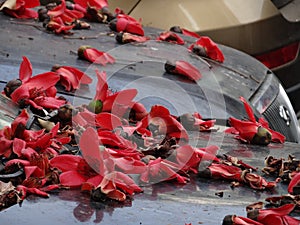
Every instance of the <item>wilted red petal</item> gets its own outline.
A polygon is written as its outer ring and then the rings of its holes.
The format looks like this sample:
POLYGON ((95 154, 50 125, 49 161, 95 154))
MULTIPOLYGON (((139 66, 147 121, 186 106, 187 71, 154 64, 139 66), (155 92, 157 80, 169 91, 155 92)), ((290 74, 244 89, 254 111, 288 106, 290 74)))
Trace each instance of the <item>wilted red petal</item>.
POLYGON ((112 56, 107 53, 100 51, 94 48, 86 48, 83 53, 86 60, 91 61, 89 62, 100 64, 104 66, 108 63, 114 64, 115 60, 112 56))
POLYGON ((204 160, 212 161, 216 162, 220 162, 220 159, 216 157, 217 152, 218 148, 217 146, 209 146, 206 148, 196 148, 196 152, 201 159, 201 161, 204 160))
POLYGON ((35 177, 41 177, 45 175, 44 171, 43 171, 37 166, 26 166, 25 168, 24 166, 24 170, 26 177, 26 179, 30 177, 30 176, 35 177))
POLYGON ((40 96, 42 97, 35 98, 34 101, 37 105, 45 108, 52 109, 57 109, 63 105, 66 104, 66 101, 61 99, 50 97, 46 97, 40 96))
POLYGON ((32 74, 32 67, 31 63, 27 57, 23 56, 23 60, 20 66, 19 71, 19 79, 23 82, 21 83, 25 83, 31 78, 32 74))
POLYGON ((13 152, 19 157, 21 157, 22 153, 22 151, 25 147, 26 146, 26 142, 23 140, 16 138, 14 138, 13 143, 13 152))
POLYGON ((258 221, 264 224, 272 224, 285 225, 286 223, 282 222, 285 220, 290 220, 291 223, 287 223, 287 224, 292 225, 298 225, 300 221, 296 219, 291 219, 286 217, 288 217, 287 215, 293 211, 296 205, 294 204, 287 204, 277 208, 262 209, 258 210, 259 212, 258 216, 257 217, 257 221, 258 221), (282 223, 278 223, 279 220, 282 223))
POLYGON ((155 39, 159 41, 163 41, 170 42, 175 44, 184 45, 185 43, 185 42, 180 36, 175 33, 171 31, 168 31, 161 33, 157 39, 155 39))
POLYGON ((176 159, 177 161, 183 169, 183 170, 188 171, 191 169, 197 169, 199 163, 201 159, 198 155, 193 147, 189 145, 183 145, 185 146, 180 146, 180 147, 176 149, 176 159))
POLYGON ((279 143, 284 143, 286 138, 285 136, 280 133, 275 131, 271 129, 268 129, 272 135, 272 142, 279 143))
POLYGON ((96 71, 97 79, 98 79, 96 89, 96 93, 94 99, 97 100, 101 100, 103 102, 108 94, 108 85, 106 79, 106 73, 105 71, 101 72, 100 73, 97 69, 96 71))
POLYGON ((187 36, 198 38, 202 37, 200 35, 196 33, 191 31, 184 28, 181 28, 182 32, 182 34, 186 35, 187 36))
POLYGON ((104 113, 100 113, 96 115, 95 114, 95 119, 98 126, 100 126, 100 128, 109 130, 113 130, 117 127, 121 127, 122 125, 122 123, 119 117, 115 116, 114 114, 103 112, 104 113))
POLYGON ((99 142, 98 133, 93 128, 89 127, 88 127, 81 136, 79 143, 80 148, 82 152, 82 154, 84 158, 91 168, 93 168, 97 173, 101 175, 104 174, 104 166, 102 154, 100 149, 99 142))
POLYGON ((61 68, 67 69, 68 70, 72 72, 78 79, 81 84, 88 84, 92 83, 92 78, 90 77, 85 73, 76 68, 69 66, 62 66, 61 68))
POLYGON ((151 108, 150 112, 149 113, 150 117, 157 117, 166 116, 170 116, 170 112, 169 111, 166 107, 159 105, 153 105, 151 108))
POLYGON ((21 99, 25 99, 29 98, 30 95, 28 87, 24 85, 22 85, 15 90, 13 92, 11 95, 11 97, 12 101, 18 104, 21 99))
POLYGON ((130 43, 134 42, 141 43, 148 41, 150 38, 145 36, 141 36, 133 34, 126 32, 120 32, 116 35, 116 39, 118 42, 119 43, 123 44, 130 43))
POLYGON ((29 88, 36 88, 42 90, 46 90, 51 87, 56 85, 60 78, 59 77, 56 73, 52 72, 48 72, 41 74, 31 77, 30 80, 27 81, 25 85, 29 88))
POLYGON ((80 156, 64 154, 65 155, 60 155, 56 156, 50 160, 50 166, 56 168, 57 168, 63 172, 69 171, 72 170, 76 170, 78 167, 78 165, 83 158, 80 156))
POLYGON ((118 107, 119 105, 123 105, 129 107, 133 100, 137 94, 137 90, 135 89, 126 89, 115 93, 112 95, 106 97, 103 103, 103 109, 101 110, 108 112, 113 111, 113 113, 118 115, 119 114, 117 110, 119 109, 118 107), (114 107, 117 107, 115 111, 114 108, 114 107))
POLYGON ((254 135, 258 132, 257 131, 259 124, 255 123, 257 122, 245 121, 240 120, 230 117, 229 119, 230 125, 236 129, 239 133, 239 136, 246 141, 249 142, 253 139, 254 135))
POLYGON ((300 185, 300 172, 297 172, 297 174, 293 176, 288 186, 288 192, 291 194, 293 194, 293 188, 297 186, 298 185, 300 185))
POLYGON ((265 225, 261 223, 246 217, 237 216, 235 215, 231 215, 230 217, 232 224, 233 225, 265 225))
POLYGON ((70 170, 72 171, 67 171, 62 173, 59 177, 60 181, 60 183, 64 186, 72 188, 79 188, 87 179, 83 175, 79 173, 75 170, 70 170))
POLYGON ((142 36, 144 36, 144 31, 141 24, 136 20, 132 17, 124 14, 120 14, 117 16, 116 27, 116 31, 119 32, 126 32, 142 36))
POLYGON ((6 139, 5 137, 0 137, 0 156, 5 156, 3 157, 9 158, 12 152, 11 147, 13 143, 13 140, 6 139))
POLYGON ((107 196, 108 198, 116 200, 121 202, 126 200, 126 196, 125 193, 122 192, 116 189, 116 190, 109 191, 107 194, 107 196))
POLYGON ((5 165, 5 169, 6 168, 14 164, 19 164, 23 166, 23 167, 28 166, 30 166, 30 162, 28 160, 18 159, 11 159, 13 160, 9 160, 5 165))
POLYGON ((74 89, 78 89, 79 85, 79 80, 77 76, 69 70, 65 68, 61 67, 55 71, 59 76, 60 74, 60 80, 61 84, 64 86, 67 91, 70 91, 74 89))
POLYGON ((47 14, 51 17, 56 17, 63 14, 65 12, 66 6, 65 0, 63 0, 60 2, 62 3, 58 5, 54 8, 48 11, 47 14))
POLYGON ((220 178, 228 180, 237 181, 242 181, 241 177, 242 173, 242 170, 239 168, 235 166, 228 165, 216 163, 212 163, 208 168, 211 173, 213 179, 214 178, 220 179, 220 178))
POLYGON ((36 11, 26 8, 23 6, 22 6, 18 8, 14 10, 14 9, 5 8, 4 7, 2 11, 6 14, 19 19, 25 19, 38 18, 38 13, 36 11))
POLYGON ((185 61, 180 60, 175 62, 175 65, 169 62, 166 63, 165 67, 166 71, 170 73, 182 75, 194 81, 198 81, 202 76, 200 72, 196 67, 189 63, 185 61))
POLYGON ((16 188, 16 189, 19 193, 20 191, 22 196, 21 198, 23 199, 29 194, 27 193, 32 194, 33 194, 37 195, 41 197, 49 197, 49 196, 46 192, 42 191, 37 188, 29 188, 22 185, 18 185, 16 188))
POLYGON ((40 6, 40 1, 38 0, 25 0, 24 3, 25 1, 25 5, 23 5, 27 8, 33 8, 39 6, 40 6))
POLYGON ((191 50, 193 49, 195 45, 196 45, 200 46, 204 48, 207 56, 209 58, 220 62, 224 62, 224 56, 222 52, 219 48, 217 44, 210 39, 210 38, 205 36, 201 36, 196 42, 196 43, 191 45, 189 48, 191 50))
POLYGON ((243 103, 247 114, 248 115, 248 119, 253 122, 257 122, 256 121, 253 111, 251 107, 244 97, 241 96, 240 99, 243 103))

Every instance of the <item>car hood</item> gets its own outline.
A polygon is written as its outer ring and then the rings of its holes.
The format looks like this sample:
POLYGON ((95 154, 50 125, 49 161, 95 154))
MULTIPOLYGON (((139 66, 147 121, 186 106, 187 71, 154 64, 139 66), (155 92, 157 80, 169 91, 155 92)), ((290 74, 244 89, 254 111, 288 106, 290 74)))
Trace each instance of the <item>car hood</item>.
MULTIPOLYGON (((33 68, 33 74, 39 74, 50 70, 57 63, 64 65, 76 67, 86 72, 93 78, 93 82, 88 89, 79 90, 71 94, 77 97, 74 101, 93 98, 97 82, 94 65, 77 58, 77 49, 83 45, 90 45, 102 51, 108 52, 116 58, 116 64, 105 66, 97 69, 107 71, 109 86, 115 91, 131 86, 142 90, 138 92, 143 94, 140 99, 160 92, 156 97, 170 96, 172 105, 174 100, 184 106, 185 97, 181 93, 186 94, 193 99, 198 99, 194 104, 204 117, 225 119, 229 116, 243 117, 244 113, 243 106, 239 101, 239 96, 251 97, 261 85, 268 73, 268 69, 251 57, 239 51, 220 45, 221 49, 225 56, 225 63, 219 63, 195 57, 191 57, 187 50, 188 46, 197 40, 193 38, 185 37, 186 45, 182 46, 154 41, 138 45, 121 45, 116 42, 108 26, 96 24, 89 30, 81 30, 75 31, 74 35, 69 37, 47 34, 42 26, 29 21, 25 22, 8 18, 0 14, 1 24, 0 23, 2 46, 0 57, 2 64, 0 69, 1 75, 1 81, 0 86, 3 90, 5 83, 19 77, 19 67, 23 54, 31 61, 33 68), (168 61, 185 60, 198 67, 202 75, 202 79, 198 82, 192 82, 179 76, 166 76, 163 64, 168 61), (177 85, 178 89, 172 90, 173 85, 177 85), (163 82, 168 86, 162 86, 163 82)), ((145 28, 146 36, 155 39, 162 31, 157 29, 145 28)), ((66 94, 61 87, 60 94, 66 94)))

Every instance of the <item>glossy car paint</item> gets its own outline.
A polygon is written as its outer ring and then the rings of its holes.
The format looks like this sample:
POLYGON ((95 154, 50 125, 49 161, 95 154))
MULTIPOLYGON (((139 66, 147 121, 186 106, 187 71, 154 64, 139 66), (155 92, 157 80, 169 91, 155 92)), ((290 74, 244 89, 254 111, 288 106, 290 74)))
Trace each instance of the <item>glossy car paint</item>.
MULTIPOLYGON (((168 30, 173 26, 177 25, 203 35, 208 36, 217 42, 234 48, 254 56, 268 55, 273 51, 280 49, 294 43, 296 44, 300 42, 300 1, 296 0, 292 1, 260 0, 241 1, 237 0, 183 0, 155 0, 151 1, 145 0, 137 0, 133 3, 126 5, 126 1, 116 0, 109 0, 110 9, 114 9, 118 5, 126 6, 123 10, 136 18, 141 18, 142 23, 146 26, 150 26, 168 30), (129 5, 135 5, 131 9, 129 5)), ((295 55, 287 62, 271 68, 283 84, 292 102, 296 112, 300 111, 300 93, 299 78, 300 65, 299 46, 297 47, 295 55)), ((278 53, 282 56, 285 50, 278 53)), ((271 56, 275 59, 279 56, 271 56)))

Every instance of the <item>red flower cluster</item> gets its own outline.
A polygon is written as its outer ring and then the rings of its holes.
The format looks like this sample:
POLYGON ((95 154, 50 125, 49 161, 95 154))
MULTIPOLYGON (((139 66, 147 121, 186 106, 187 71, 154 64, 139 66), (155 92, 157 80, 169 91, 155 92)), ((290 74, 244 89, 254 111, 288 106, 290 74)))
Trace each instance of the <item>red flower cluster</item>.
POLYGON ((74 28, 78 20, 84 17, 84 13, 75 9, 72 10, 67 8, 66 5, 65 0, 61 0, 61 4, 50 10, 47 13, 50 18, 50 20, 47 24, 46 26, 48 30, 54 31, 54 33, 58 34, 65 33, 63 34, 67 34, 71 31, 70 30, 74 28))
POLYGON ((28 58, 24 56, 22 62, 20 66, 19 75, 19 79, 10 81, 6 86, 4 90, 6 95, 12 99, 16 103, 22 106, 30 105, 35 108, 42 110, 43 108, 50 109, 57 109, 63 105, 66 104, 66 100, 63 99, 56 96, 57 91, 55 85, 59 82, 65 87, 67 91, 78 89, 80 84, 88 84, 92 82, 92 79, 87 75, 81 71, 73 67, 67 66, 54 66, 51 72, 48 72, 32 76, 32 67, 31 63, 28 58))

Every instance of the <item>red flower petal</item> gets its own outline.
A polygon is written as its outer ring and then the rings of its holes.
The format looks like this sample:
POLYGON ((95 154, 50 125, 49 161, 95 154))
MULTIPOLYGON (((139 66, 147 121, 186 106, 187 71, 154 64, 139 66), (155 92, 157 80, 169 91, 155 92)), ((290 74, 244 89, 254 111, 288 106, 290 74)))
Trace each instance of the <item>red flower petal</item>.
POLYGON ((25 85, 29 88, 36 88, 40 90, 46 90, 51 87, 56 85, 60 78, 58 77, 56 73, 52 72, 45 72, 47 73, 40 74, 33 77, 28 80, 25 85))
POLYGON ((13 143, 13 152, 19 157, 21 157, 22 153, 22 151, 25 147, 26 146, 26 142, 23 140, 16 138, 14 138, 13 143))
POLYGON ((198 81, 202 76, 200 72, 196 67, 189 63, 185 61, 183 61, 179 60, 181 61, 176 61, 175 65, 169 62, 166 63, 165 66, 166 71, 170 73, 182 75, 194 81, 198 81))
POLYGON ((180 36, 175 33, 171 31, 166 31, 162 33, 157 38, 156 40, 160 41, 164 41, 176 44, 183 45, 185 44, 185 42, 180 36))
POLYGON ((206 54, 208 58, 221 62, 224 62, 225 59, 223 54, 221 50, 219 49, 218 45, 214 42, 208 37, 204 36, 202 36, 196 41, 197 42, 193 44, 188 48, 192 51, 195 45, 196 47, 197 45, 203 48, 204 48, 206 54))
POLYGON ((103 109, 101 110, 108 112, 113 111, 113 113, 117 115, 121 113, 118 113, 119 108, 118 107, 119 105, 123 105, 129 107, 137 94, 137 90, 135 89, 127 89, 114 93, 113 95, 107 96, 103 103, 103 109), (114 110, 114 107, 117 107, 116 110, 114 110))
POLYGON ((24 85, 22 85, 16 89, 11 95, 11 97, 12 101, 18 104, 20 100, 24 99, 28 99, 30 95, 28 87, 24 85))
POLYGON ((259 210, 259 214, 257 218, 257 221, 264 223, 270 222, 273 220, 268 218, 266 218, 270 215, 283 216, 287 215, 292 212, 295 207, 295 205, 293 204, 287 204, 277 208, 261 209, 259 210))
POLYGON ((210 170, 213 179, 214 178, 220 178, 228 180, 237 181, 243 182, 242 181, 241 177, 242 171, 240 168, 233 166, 223 164, 213 163, 207 168, 210 170))
POLYGON ((256 120, 252 109, 248 102, 243 98, 245 97, 240 97, 240 99, 243 103, 247 114, 248 115, 248 119, 253 122, 256 122, 256 120))
POLYGON ((244 140, 247 142, 250 142, 253 138, 257 131, 259 124, 255 123, 257 122, 245 121, 240 120, 230 117, 229 119, 230 125, 236 129, 239 133, 239 136, 244 140))
POLYGON ((184 28, 181 28, 183 35, 190 36, 191 37, 200 38, 201 36, 200 35, 196 33, 191 31, 184 28))
POLYGON ((104 113, 100 113, 96 115, 95 114, 95 119, 98 126, 100 126, 100 128, 109 130, 113 130, 117 127, 121 127, 122 125, 122 123, 119 117, 115 116, 114 114, 108 113, 102 112, 104 113))
POLYGON ((33 8, 39 6, 40 6, 40 1, 38 0, 26 0, 28 1, 25 0, 25 7, 28 8, 33 8))
POLYGON ((68 70, 72 72, 78 79, 81 84, 88 84, 92 83, 92 78, 90 77, 85 73, 76 68, 69 66, 62 66, 61 68, 67 69, 68 70))
POLYGON ((238 216, 233 215, 232 218, 233 225, 264 225, 261 223, 256 221, 249 218, 238 216))
POLYGON ((93 63, 95 63, 100 64, 104 66, 108 63, 114 64, 115 60, 112 56, 107 53, 100 51, 94 48, 88 48, 83 51, 85 59, 93 63))
POLYGON ((23 60, 20 66, 19 71, 19 79, 23 82, 21 83, 25 83, 31 78, 32 74, 32 67, 31 63, 27 57, 23 56, 23 60))
POLYGON ((291 194, 293 194, 293 188, 299 185, 300 185, 300 172, 297 172, 297 174, 293 176, 288 186, 288 192, 291 194))
POLYGON ((42 97, 44 96, 36 98, 35 97, 34 101, 37 105, 48 109, 57 109, 63 105, 66 104, 66 101, 61 99, 50 97, 42 97))
POLYGON ((119 14, 117 17, 116 26, 116 31, 119 32, 126 32, 142 36, 144 36, 144 31, 141 24, 136 20, 132 17, 128 15, 123 14, 119 14))
POLYGON ((106 73, 105 71, 101 72, 100 73, 97 69, 96 71, 97 79, 98 79, 96 89, 96 94, 94 98, 96 100, 101 100, 103 102, 108 94, 108 85, 106 79, 106 73))
POLYGON ((68 171, 61 173, 59 179, 60 179, 60 183, 64 186, 72 188, 78 188, 86 181, 86 177, 85 177, 79 173, 75 170, 70 170, 72 171, 68 171))
POLYGON ((57 168, 63 172, 72 170, 76 170, 78 168, 78 164, 79 164, 82 159, 83 161, 82 157, 78 156, 65 154, 66 155, 59 155, 55 157, 50 160, 50 166, 56 168, 57 168))
POLYGON ((62 3, 58 5, 54 8, 50 10, 49 10, 47 14, 51 17, 56 17, 63 14, 65 12, 66 6, 65 0, 63 0, 60 2, 62 3))
POLYGON ((88 127, 81 136, 80 140, 79 145, 81 149, 83 157, 90 166, 92 168, 99 174, 102 175, 104 174, 104 166, 103 159, 99 144, 99 140, 97 132, 92 128, 88 127))

